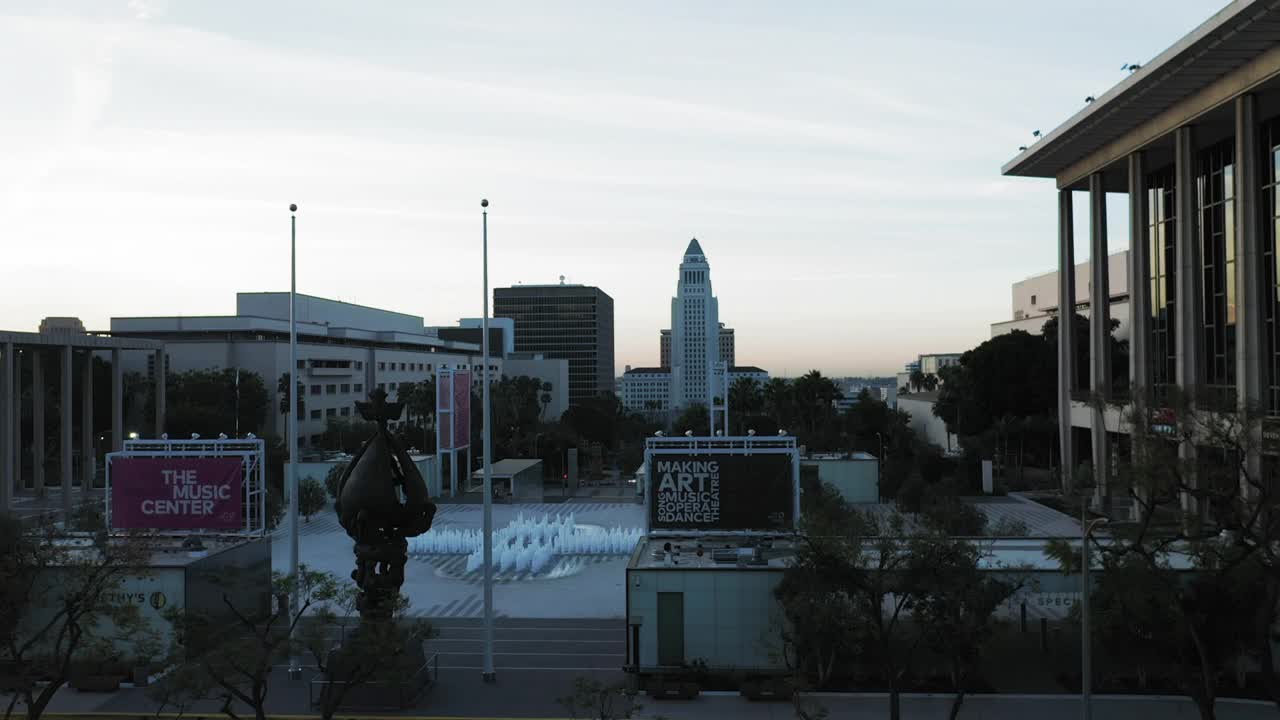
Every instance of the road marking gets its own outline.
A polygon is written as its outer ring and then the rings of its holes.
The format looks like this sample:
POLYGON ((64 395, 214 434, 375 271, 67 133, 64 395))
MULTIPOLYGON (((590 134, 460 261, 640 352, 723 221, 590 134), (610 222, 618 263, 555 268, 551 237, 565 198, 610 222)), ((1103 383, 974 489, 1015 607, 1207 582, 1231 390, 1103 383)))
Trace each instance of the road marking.
MULTIPOLYGON (((506 656, 528 656, 543 657, 560 656, 583 657, 591 656, 598 657, 625 657, 625 653, 570 653, 540 652, 494 652, 495 656, 501 655, 506 656)), ((475 652, 437 651, 433 654, 442 655, 476 655, 481 653, 475 652)))
MULTIPOLYGON (((583 640, 579 639, 567 640, 532 639, 517 639, 495 638, 495 643, 572 643, 576 644, 585 643, 614 644, 625 644, 625 639, 611 640, 583 640)), ((453 642, 482 643, 483 639, 469 638, 445 638, 435 637, 428 641, 433 643, 444 642, 453 642)))

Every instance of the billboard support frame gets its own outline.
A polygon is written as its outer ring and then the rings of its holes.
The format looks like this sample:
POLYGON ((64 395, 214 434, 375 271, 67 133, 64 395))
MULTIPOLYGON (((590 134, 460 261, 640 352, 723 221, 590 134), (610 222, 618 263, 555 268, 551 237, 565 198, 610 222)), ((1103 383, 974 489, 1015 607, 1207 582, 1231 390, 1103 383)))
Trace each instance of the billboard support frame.
POLYGON ((258 538, 267 536, 266 525, 265 445, 262 438, 220 439, 201 439, 178 440, 166 439, 136 439, 126 440, 121 451, 108 453, 106 457, 104 505, 104 518, 109 532, 111 532, 111 468, 114 460, 132 458, 237 458, 242 462, 244 523, 240 530, 166 530, 161 534, 186 535, 196 534, 258 538))
POLYGON ((798 532, 800 521, 800 454, 795 436, 780 436, 762 437, 753 435, 734 437, 647 437, 644 458, 644 496, 646 534, 652 537, 669 536, 688 537, 738 535, 774 535, 798 532), (654 529, 650 525, 655 497, 653 483, 655 459, 664 455, 687 455, 702 454, 713 456, 787 455, 791 460, 792 507, 792 521, 790 529, 771 531, 764 529, 724 530, 668 529, 654 529))
POLYGON ((448 451, 450 459, 450 475, 448 493, 450 497, 456 497, 461 483, 464 495, 466 491, 465 485, 470 473, 470 402, 471 382, 470 371, 442 368, 436 370, 436 416, 435 420, 437 445, 435 454, 437 471, 436 475, 440 479, 442 496, 444 492, 443 463, 443 453, 448 451), (466 391, 468 395, 467 421, 468 425, 464 430, 464 442, 460 445, 455 424, 457 387, 459 376, 463 376, 467 384, 466 391), (466 450, 468 460, 466 473, 458 473, 458 452, 466 450), (448 420, 450 447, 446 449, 443 441, 444 415, 448 420), (445 386, 444 378, 448 378, 447 403, 442 392, 445 386))

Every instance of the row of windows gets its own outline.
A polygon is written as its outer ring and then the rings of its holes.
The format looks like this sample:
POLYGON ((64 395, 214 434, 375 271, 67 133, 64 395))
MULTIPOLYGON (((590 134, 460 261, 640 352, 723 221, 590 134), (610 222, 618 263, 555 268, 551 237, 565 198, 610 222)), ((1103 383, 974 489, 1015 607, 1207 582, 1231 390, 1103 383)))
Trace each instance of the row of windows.
POLYGON ((315 368, 325 368, 348 369, 353 367, 357 370, 363 369, 363 362, 358 360, 354 361, 348 360, 323 360, 313 359, 309 360, 299 359, 296 365, 297 369, 302 370, 308 367, 315 368))
POLYGON ((310 386, 310 395, 320 395, 323 389, 324 394, 336 394, 363 393, 363 383, 352 384, 344 383, 342 384, 332 384, 324 385, 314 384, 310 386))

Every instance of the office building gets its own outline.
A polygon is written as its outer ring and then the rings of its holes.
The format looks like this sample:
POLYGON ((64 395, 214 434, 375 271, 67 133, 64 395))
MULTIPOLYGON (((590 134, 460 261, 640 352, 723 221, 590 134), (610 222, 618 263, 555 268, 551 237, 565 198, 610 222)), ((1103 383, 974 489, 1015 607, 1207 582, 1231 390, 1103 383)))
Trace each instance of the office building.
MULTIPOLYGON (((354 401, 363 400, 376 388, 384 389, 393 401, 401 385, 433 380, 438 369, 472 370, 474 383, 480 383, 480 349, 476 344, 448 341, 426 332, 422 317, 311 296, 297 295, 297 378, 305 387, 304 411, 297 424, 301 446, 316 445, 330 419, 354 419, 354 401)), ((237 293, 235 315, 178 317, 124 317, 111 319, 111 335, 117 338, 144 338, 163 342, 170 372, 237 367, 260 375, 272 398, 265 426, 278 435, 286 433, 286 418, 279 410, 278 379, 289 370, 289 294, 285 292, 237 293)), ((503 359, 491 356, 490 368, 496 378, 501 376, 503 359)), ((155 376, 154 363, 132 367, 124 367, 155 376)))
MULTIPOLYGON (((719 323, 719 356, 721 361, 733 366, 736 362, 735 341, 734 329, 725 327, 724 323, 719 323)), ((661 329, 660 334, 660 367, 671 368, 671 329, 661 329)))
MULTIPOLYGON (((654 367, 627 367, 620 381, 620 397, 624 407, 629 411, 647 413, 665 413, 674 409, 671 403, 671 391, 672 373, 670 368, 654 367)), ((744 378, 751 378, 761 385, 769 380, 769 373, 763 369, 755 366, 734 366, 729 368, 728 386, 744 378)))
POLYGON ((514 352, 535 353, 549 359, 568 360, 570 406, 614 389, 614 316, 613 299, 598 287, 563 283, 555 285, 522 285, 493 289, 494 316, 514 320, 514 352))
MULTIPOLYGON (((1038 335, 1049 318, 1058 316, 1058 273, 1057 270, 1028 278, 1013 284, 1011 319, 991 324, 991 337, 1019 330, 1038 335)), ((1108 260, 1108 283, 1110 299, 1110 317, 1120 321, 1114 335, 1119 340, 1128 340, 1128 313, 1129 293, 1128 280, 1130 255, 1128 249, 1109 255, 1108 260)), ((1075 312, 1086 317, 1090 315, 1090 261, 1075 265, 1076 301, 1075 312)))
POLYGON ((926 376, 932 375, 941 385, 940 369, 949 366, 959 364, 962 353, 934 353, 919 355, 916 360, 904 364, 904 370, 896 375, 898 388, 917 389, 911 387, 910 377, 917 370, 921 372, 926 376))
POLYGON ((713 390, 713 371, 720 361, 718 302, 712 291, 709 263, 696 238, 690 241, 680 263, 676 295, 671 301, 671 402, 674 410, 694 404, 702 404, 710 407, 713 390))
MULTIPOLYGON (((1280 7, 1271 2, 1241 0, 1230 4, 1017 155, 1001 169, 1004 175, 1051 179, 1058 198, 1058 308, 1078 305, 1073 208, 1078 199, 1087 205, 1089 256, 1109 256, 1106 193, 1126 193, 1129 211, 1129 385, 1137 397, 1163 403, 1173 388, 1222 405, 1255 408, 1273 418, 1280 415, 1280 297, 1276 261, 1280 174, 1280 56, 1276 46, 1280 7)), ((1089 301, 1091 306, 1088 387, 1077 387, 1075 367, 1077 338, 1061 323, 1057 346, 1062 485, 1071 486, 1075 467, 1091 461, 1099 495, 1106 497, 1115 457, 1124 455, 1127 435, 1101 406, 1072 398, 1081 391, 1109 398, 1121 378, 1111 377, 1111 345, 1106 340, 1110 317, 1110 275, 1101 264, 1090 267, 1089 301)), ((1244 460, 1250 467, 1275 468, 1276 456, 1254 444, 1244 460)), ((1181 456, 1191 468, 1210 456, 1194 441, 1180 443, 1181 456)))

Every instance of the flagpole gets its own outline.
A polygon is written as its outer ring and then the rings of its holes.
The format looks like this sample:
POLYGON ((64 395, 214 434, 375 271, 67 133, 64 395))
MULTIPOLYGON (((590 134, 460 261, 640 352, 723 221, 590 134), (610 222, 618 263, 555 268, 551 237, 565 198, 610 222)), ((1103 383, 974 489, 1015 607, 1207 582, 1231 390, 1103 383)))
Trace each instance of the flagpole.
POLYGON ((494 682, 496 678, 493 656, 494 634, 493 601, 492 534, 493 530, 492 507, 491 444, 489 386, 489 334, 488 325, 489 301, 487 253, 487 199, 481 199, 482 213, 483 308, 482 323, 482 371, 483 481, 483 566, 484 570, 483 589, 483 631, 484 644, 482 677, 485 682, 494 682))
POLYGON ((300 662, 292 640, 293 620, 300 606, 298 574, 299 570, 299 551, 298 494, 296 468, 298 460, 298 442, 297 411, 299 398, 293 397, 298 391, 296 317, 296 204, 291 204, 291 281, 289 299, 289 375, 291 386, 288 393, 289 402, 287 427, 288 457, 286 476, 287 490, 289 498, 288 511, 289 543, 289 575, 291 586, 289 627, 290 631, 290 641, 289 678, 295 680, 300 679, 301 673, 300 662))

